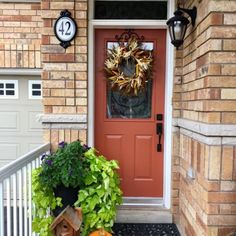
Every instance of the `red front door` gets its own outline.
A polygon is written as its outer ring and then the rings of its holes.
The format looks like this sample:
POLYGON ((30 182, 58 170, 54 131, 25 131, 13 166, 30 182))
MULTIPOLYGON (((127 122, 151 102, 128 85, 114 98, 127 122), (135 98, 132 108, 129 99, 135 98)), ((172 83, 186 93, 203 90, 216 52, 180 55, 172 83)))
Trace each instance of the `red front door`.
POLYGON ((123 34, 124 30, 99 29, 95 31, 95 134, 95 146, 98 151, 109 159, 115 159, 119 161, 120 167, 121 186, 125 196, 134 197, 163 197, 163 156, 164 138, 162 134, 161 140, 162 150, 158 152, 157 147, 159 140, 156 125, 162 123, 164 128, 164 111, 165 55, 165 47, 166 31, 150 29, 144 30, 135 30, 136 34, 144 36, 143 44, 150 49, 153 49, 153 56, 154 60, 152 69, 153 75, 153 81, 149 82, 146 91, 138 96, 131 98, 120 93, 111 91, 107 86, 104 71, 104 65, 107 55, 107 49, 116 42, 115 36, 123 34), (163 120, 160 115, 157 119, 157 114, 163 114, 163 120))

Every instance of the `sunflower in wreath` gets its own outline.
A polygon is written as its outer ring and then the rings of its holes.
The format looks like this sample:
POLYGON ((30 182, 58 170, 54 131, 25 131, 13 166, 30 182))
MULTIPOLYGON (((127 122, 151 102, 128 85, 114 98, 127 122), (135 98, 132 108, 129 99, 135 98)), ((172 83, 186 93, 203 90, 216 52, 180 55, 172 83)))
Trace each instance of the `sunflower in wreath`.
POLYGON ((135 38, 131 38, 127 43, 119 43, 118 46, 114 46, 110 49, 108 49, 108 55, 105 61, 105 68, 106 74, 112 90, 119 91, 126 95, 137 96, 139 91, 145 90, 148 80, 152 79, 152 75, 151 71, 153 59, 152 56, 152 51, 150 50, 143 49, 142 44, 139 43, 135 38))

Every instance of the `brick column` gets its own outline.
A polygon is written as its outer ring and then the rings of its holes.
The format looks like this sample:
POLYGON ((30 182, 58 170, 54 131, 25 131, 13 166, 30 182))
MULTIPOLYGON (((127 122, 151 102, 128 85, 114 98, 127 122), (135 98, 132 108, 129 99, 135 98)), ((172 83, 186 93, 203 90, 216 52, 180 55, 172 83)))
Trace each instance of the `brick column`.
POLYGON ((87 1, 80 0, 70 1, 50 1, 42 0, 41 4, 42 10, 43 27, 42 38, 42 46, 41 50, 42 54, 43 70, 42 74, 43 86, 43 94, 44 114, 41 118, 45 128, 44 137, 45 141, 50 141, 54 150, 57 146, 58 142, 63 141, 70 142, 79 139, 86 143, 87 135, 87 1), (61 47, 53 32, 53 26, 56 18, 60 16, 60 12, 65 9, 70 11, 78 26, 77 37, 72 41, 72 45, 66 49, 61 47))
POLYGON ((191 236, 196 235, 208 235, 221 236, 232 235, 236 230, 236 78, 236 43, 235 39, 236 31, 236 2, 223 0, 190 1, 186 0, 184 8, 189 8, 195 5, 198 11, 195 27, 189 26, 182 49, 176 53, 176 61, 173 99, 175 132, 174 137, 172 182, 173 188, 172 194, 175 219, 179 221, 184 234, 191 236))

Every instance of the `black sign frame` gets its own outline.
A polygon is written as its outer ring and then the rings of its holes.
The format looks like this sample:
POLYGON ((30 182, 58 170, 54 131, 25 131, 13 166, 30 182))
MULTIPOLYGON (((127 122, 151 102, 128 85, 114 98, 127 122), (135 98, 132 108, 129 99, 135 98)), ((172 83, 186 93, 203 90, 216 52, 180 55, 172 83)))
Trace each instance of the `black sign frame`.
POLYGON ((57 18, 54 25, 54 33, 56 37, 60 42, 60 45, 64 48, 66 49, 67 47, 71 46, 71 41, 76 37, 77 31, 77 25, 75 20, 71 17, 71 13, 66 9, 62 11, 61 10, 60 17, 57 18), (67 29, 65 35, 69 37, 64 37, 64 40, 63 37, 64 29, 63 24, 64 26, 64 21, 66 21, 67 29), (71 35, 69 31, 69 30, 71 28, 72 30, 71 35), (59 25, 61 22, 61 28, 60 30, 59 25))

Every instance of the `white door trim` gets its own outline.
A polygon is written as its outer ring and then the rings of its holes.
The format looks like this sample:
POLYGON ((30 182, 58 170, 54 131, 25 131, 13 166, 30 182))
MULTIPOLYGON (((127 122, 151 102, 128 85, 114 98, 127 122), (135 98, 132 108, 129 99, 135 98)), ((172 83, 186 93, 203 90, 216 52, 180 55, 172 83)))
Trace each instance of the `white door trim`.
MULTIPOLYGON (((94 4, 94 0, 89 0, 89 18, 88 41, 88 146, 94 146, 94 93, 95 89, 94 84, 94 57, 95 53, 94 46, 94 30, 97 28, 124 28, 124 26, 127 28, 132 27, 133 29, 138 28, 144 28, 161 29, 166 28, 166 21, 160 20, 117 20, 108 21, 106 20, 93 20, 94 4)), ((163 206, 169 210, 171 206, 171 172, 172 138, 172 101, 173 79, 174 57, 174 53, 173 46, 171 46, 169 36, 167 32, 166 45, 166 69, 165 92, 165 114, 164 118, 165 124, 164 156, 164 167, 163 199, 163 206)), ((173 0, 168 0, 168 20, 171 16, 174 11, 175 4, 173 0)))

